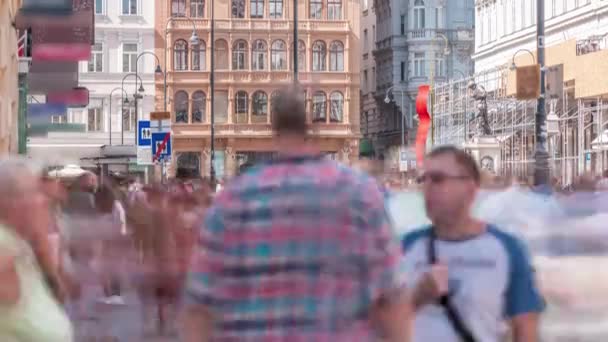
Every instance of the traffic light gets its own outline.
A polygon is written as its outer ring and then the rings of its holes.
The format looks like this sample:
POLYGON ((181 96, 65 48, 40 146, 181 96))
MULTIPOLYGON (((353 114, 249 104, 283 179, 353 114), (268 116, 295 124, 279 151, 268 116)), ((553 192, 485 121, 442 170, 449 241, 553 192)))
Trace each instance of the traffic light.
POLYGON ((536 64, 528 66, 517 67, 516 72, 516 98, 519 100, 528 100, 537 99, 540 95, 540 65, 536 64))

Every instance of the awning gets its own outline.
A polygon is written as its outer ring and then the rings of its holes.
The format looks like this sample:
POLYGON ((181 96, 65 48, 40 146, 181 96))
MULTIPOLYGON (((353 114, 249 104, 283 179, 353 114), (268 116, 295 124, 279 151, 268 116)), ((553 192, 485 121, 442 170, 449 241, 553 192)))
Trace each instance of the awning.
POLYGON ((95 144, 33 144, 29 143, 27 147, 27 156, 36 161, 51 166, 56 166, 77 165, 84 167, 95 166, 96 164, 90 161, 83 161, 83 158, 101 157, 101 145, 95 144))
POLYGON ((369 139, 365 138, 361 140, 359 144, 359 155, 362 156, 370 156, 374 155, 374 149, 372 141, 369 139))

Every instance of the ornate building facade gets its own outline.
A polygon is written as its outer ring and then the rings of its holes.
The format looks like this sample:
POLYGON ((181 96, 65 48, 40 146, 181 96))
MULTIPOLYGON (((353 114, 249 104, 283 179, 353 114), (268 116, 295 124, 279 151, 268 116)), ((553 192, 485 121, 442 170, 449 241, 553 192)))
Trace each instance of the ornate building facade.
POLYGON ((0 0, 0 47, 0 88, 0 155, 17 152, 17 116, 19 95, 17 79, 18 75, 18 69, 17 32, 12 26, 16 14, 21 5, 21 0, 0 0))
MULTIPOLYGON (((178 168, 188 169, 201 176, 209 175, 211 147, 211 101, 214 101, 215 133, 215 168, 218 178, 230 177, 237 173, 240 166, 274 158, 277 148, 272 142, 271 119, 272 96, 280 89, 293 82, 293 2, 284 0, 214 0, 215 44, 215 70, 211 70, 211 10, 209 0, 156 0, 157 15, 156 26, 156 55, 168 66, 166 90, 162 78, 156 80, 156 109, 171 111, 174 156, 172 167, 173 173, 178 168), (215 92, 211 96, 210 79, 212 72, 215 78, 215 92), (192 44, 193 29, 199 39, 192 44)), ((298 4, 298 79, 306 94, 311 139, 330 157, 349 163, 358 156, 358 141, 360 133, 359 110, 359 2, 352 0, 305 0, 298 4)))

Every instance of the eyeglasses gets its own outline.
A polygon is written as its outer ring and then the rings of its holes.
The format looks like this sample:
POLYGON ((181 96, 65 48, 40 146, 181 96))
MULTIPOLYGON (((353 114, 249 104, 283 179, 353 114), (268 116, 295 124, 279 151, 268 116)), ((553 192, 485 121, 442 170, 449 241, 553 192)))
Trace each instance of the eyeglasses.
POLYGON ((446 173, 440 172, 427 172, 416 179, 419 184, 423 184, 429 182, 435 184, 441 184, 449 180, 468 180, 472 178, 470 176, 462 175, 451 175, 446 173))

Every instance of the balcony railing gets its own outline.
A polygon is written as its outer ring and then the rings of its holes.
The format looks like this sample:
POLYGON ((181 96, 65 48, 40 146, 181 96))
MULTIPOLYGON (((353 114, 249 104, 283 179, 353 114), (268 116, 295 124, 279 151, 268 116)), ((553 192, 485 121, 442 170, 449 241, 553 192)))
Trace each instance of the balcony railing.
MULTIPOLYGON (((215 137, 230 136, 248 136, 271 137, 273 134, 271 124, 267 123, 214 123, 215 137)), ((310 125, 309 134, 316 136, 348 136, 354 134, 360 128, 350 124, 342 123, 314 123, 310 125)), ((176 137, 182 136, 190 138, 195 137, 202 137, 209 136, 211 131, 211 127, 209 123, 195 124, 178 124, 174 123, 172 126, 173 135, 176 137)))
MULTIPOLYGON (((216 82, 224 84, 239 83, 288 83, 292 81, 293 77, 293 72, 288 70, 272 71, 265 70, 263 71, 237 70, 216 70, 215 75, 216 82)), ((299 81, 305 83, 333 84, 342 85, 346 85, 351 82, 351 75, 347 72, 299 72, 299 81)), ((173 83, 178 82, 184 84, 201 83, 205 84, 209 83, 210 71, 170 71, 168 74, 168 83, 173 83)), ((156 83, 162 83, 162 80, 158 79, 156 83)))
POLYGON ((425 28, 423 29, 408 30, 406 33, 408 40, 423 40, 442 39, 441 35, 444 36, 449 40, 467 41, 474 39, 474 29, 441 29, 425 28))
MULTIPOLYGON (((289 20, 277 19, 215 19, 215 26, 216 30, 223 31, 287 31, 291 32, 293 29, 293 22, 289 20)), ((303 20, 298 23, 298 28, 302 33, 315 32, 340 32, 347 33, 350 29, 350 23, 346 20, 303 20)), ((169 29, 178 30, 192 30, 192 23, 187 19, 183 19, 177 18, 169 25, 169 29)), ((194 18, 197 30, 209 31, 211 27, 211 23, 210 19, 202 18, 194 18)))

